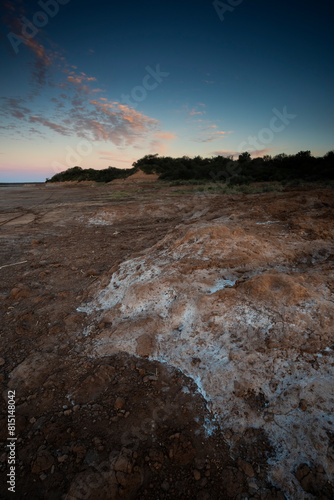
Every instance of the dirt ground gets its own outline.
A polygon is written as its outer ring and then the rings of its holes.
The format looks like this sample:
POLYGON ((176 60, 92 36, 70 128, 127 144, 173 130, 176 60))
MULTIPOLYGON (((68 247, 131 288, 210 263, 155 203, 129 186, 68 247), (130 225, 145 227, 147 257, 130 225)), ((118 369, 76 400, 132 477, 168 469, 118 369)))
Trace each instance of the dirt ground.
POLYGON ((1 408, 1 498, 58 499, 184 499, 289 500, 334 498, 333 336, 334 304, 333 189, 319 189, 243 195, 219 195, 141 180, 107 185, 40 185, 0 188, 0 266, 1 326, 0 377, 3 401, 1 408), (16 495, 8 491, 7 404, 9 390, 15 391, 16 413, 16 495))

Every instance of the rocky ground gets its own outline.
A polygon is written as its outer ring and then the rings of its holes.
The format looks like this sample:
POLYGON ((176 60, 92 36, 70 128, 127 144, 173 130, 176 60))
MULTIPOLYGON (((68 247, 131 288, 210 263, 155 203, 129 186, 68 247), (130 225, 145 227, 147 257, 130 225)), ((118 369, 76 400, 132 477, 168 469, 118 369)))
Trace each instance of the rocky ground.
POLYGON ((227 195, 194 192, 193 188, 168 187, 143 179, 106 185, 51 185, 1 188, 0 217, 1 358, 0 363, 3 403, 1 413, 1 498, 14 498, 7 490, 8 456, 7 402, 8 390, 16 391, 16 498, 51 499, 289 499, 334 499, 333 334, 334 305, 333 236, 333 189, 294 190, 278 193, 227 195))

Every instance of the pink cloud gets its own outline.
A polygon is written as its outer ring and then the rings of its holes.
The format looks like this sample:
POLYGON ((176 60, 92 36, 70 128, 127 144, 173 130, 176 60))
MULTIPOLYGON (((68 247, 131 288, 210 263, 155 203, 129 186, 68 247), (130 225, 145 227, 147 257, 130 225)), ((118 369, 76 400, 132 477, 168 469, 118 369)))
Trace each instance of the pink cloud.
POLYGON ((159 139, 169 141, 176 139, 176 135, 173 133, 166 131, 161 131, 163 132, 158 132, 153 135, 159 139))
POLYGON ((215 140, 219 139, 227 135, 232 133, 232 131, 219 131, 219 130, 208 133, 205 131, 212 127, 216 128, 215 126, 211 126, 204 129, 204 133, 202 137, 199 137, 193 140, 196 142, 201 142, 205 143, 206 142, 211 142, 215 140))
MULTIPOLYGON (((211 154, 215 156, 235 156, 238 158, 238 156, 243 153, 240 151, 227 150, 221 149, 223 150, 213 151, 211 154)), ((267 155, 271 153, 270 149, 267 148, 265 149, 253 151, 250 153, 252 157, 252 158, 261 157, 265 155, 267 155)))

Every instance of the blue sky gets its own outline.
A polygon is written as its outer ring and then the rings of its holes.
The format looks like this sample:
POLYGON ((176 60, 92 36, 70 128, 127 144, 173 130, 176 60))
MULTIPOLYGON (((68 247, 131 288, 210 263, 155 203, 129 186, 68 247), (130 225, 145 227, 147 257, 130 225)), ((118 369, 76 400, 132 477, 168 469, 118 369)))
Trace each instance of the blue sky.
POLYGON ((334 148, 333 53, 332 7, 329 2, 320 5, 309 1, 275 2, 248 0, 206 1, 202 0, 127 2, 116 4, 109 1, 50 0, 28 1, 3 1, 0 52, 3 71, 0 86, 0 181, 43 181, 57 172, 78 165, 84 168, 131 167, 132 163, 146 154, 156 153, 173 156, 194 156, 235 155, 247 150, 254 156, 311 150, 314 155, 322 155, 334 148))

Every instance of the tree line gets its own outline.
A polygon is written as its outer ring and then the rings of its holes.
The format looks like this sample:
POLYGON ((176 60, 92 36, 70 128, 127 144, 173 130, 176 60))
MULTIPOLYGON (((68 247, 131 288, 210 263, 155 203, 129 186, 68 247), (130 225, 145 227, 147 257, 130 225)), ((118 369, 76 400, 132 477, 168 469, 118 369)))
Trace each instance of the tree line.
POLYGON ((46 182, 83 181, 109 182, 115 179, 126 178, 140 169, 147 174, 159 174, 159 180, 172 181, 189 181, 193 180, 205 182, 209 181, 227 183, 231 185, 248 184, 255 182, 281 182, 299 179, 308 182, 328 180, 334 180, 334 150, 327 153, 322 157, 313 157, 310 151, 302 151, 292 155, 280 154, 273 157, 268 155, 252 159, 250 153, 246 152, 240 154, 236 161, 232 156, 226 157, 220 155, 209 158, 198 156, 191 158, 187 156, 175 158, 153 154, 147 155, 133 163, 131 169, 122 169, 111 167, 102 170, 88 169, 83 169, 77 166, 56 174, 46 182))

